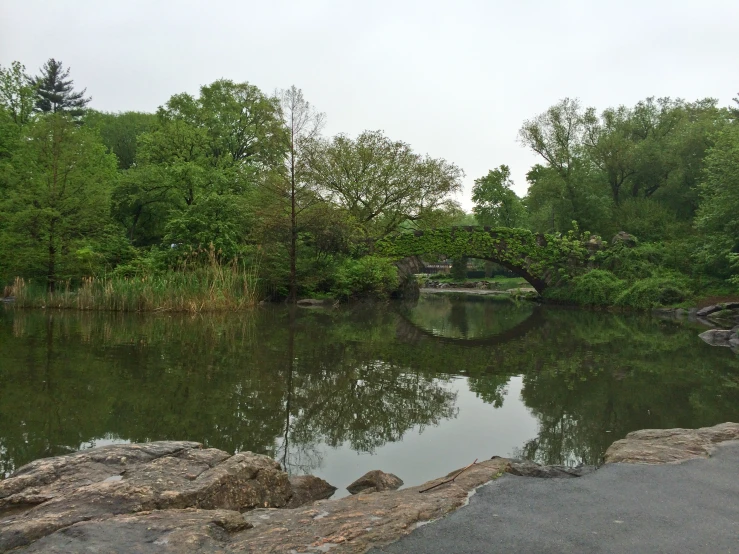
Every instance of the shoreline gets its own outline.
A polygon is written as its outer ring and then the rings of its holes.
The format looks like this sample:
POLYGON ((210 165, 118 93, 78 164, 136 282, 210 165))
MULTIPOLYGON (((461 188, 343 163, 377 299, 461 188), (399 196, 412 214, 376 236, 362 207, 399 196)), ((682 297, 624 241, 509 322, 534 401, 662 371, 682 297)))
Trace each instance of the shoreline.
MULTIPOLYGON (((165 442, 105 446, 29 463, 0 483, 0 550, 18 549, 17 552, 47 552, 100 550, 154 552, 174 551, 191 552, 292 552, 329 551, 340 553, 357 553, 388 545, 468 504, 479 487, 490 484, 507 473, 532 479, 539 477, 580 478, 589 476, 591 469, 571 470, 497 457, 474 464, 415 487, 310 502, 311 493, 304 491, 309 502, 292 508, 289 502, 301 485, 291 482, 276 462, 265 456, 247 453, 233 455, 214 449, 203 449, 199 443, 165 442)), ((677 464, 685 461, 709 457, 721 443, 739 441, 739 423, 726 423, 707 428, 636 431, 613 443, 606 452, 606 464, 646 465, 677 464)))

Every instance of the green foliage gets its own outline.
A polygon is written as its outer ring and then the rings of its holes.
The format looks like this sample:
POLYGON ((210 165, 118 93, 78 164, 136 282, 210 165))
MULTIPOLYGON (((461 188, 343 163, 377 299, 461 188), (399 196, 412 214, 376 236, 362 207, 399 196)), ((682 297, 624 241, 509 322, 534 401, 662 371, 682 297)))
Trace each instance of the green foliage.
POLYGON ((476 180, 472 190, 472 199, 475 204, 473 211, 479 224, 487 226, 514 227, 526 227, 526 212, 522 202, 511 188, 513 183, 510 177, 510 169, 504 164, 499 168, 489 171, 487 175, 476 180))
POLYGON ((73 88, 73 80, 69 77, 70 69, 64 67, 61 61, 50 58, 41 69, 41 73, 32 81, 37 94, 35 109, 43 113, 55 113, 64 112, 73 117, 80 116, 84 113, 84 109, 91 99, 84 96, 86 89, 77 92, 73 88))
POLYGON ((87 273, 75 258, 74 253, 96 242, 109 220, 110 193, 116 177, 115 158, 108 154, 95 133, 77 125, 64 115, 54 114, 38 119, 28 126, 22 141, 9 162, 7 198, 0 203, 3 222, 3 241, 8 251, 15 252, 13 256, 0 261, 0 274, 7 278, 15 275, 44 278, 52 290, 56 281, 79 277, 87 273))
POLYGON ((133 166, 136 160, 139 135, 153 130, 157 120, 156 115, 147 113, 139 112, 106 113, 87 109, 84 119, 85 124, 97 129, 103 142, 110 152, 116 155, 119 169, 126 170, 133 166))
POLYGON ((315 140, 306 147, 307 178, 323 191, 325 197, 345 209, 362 228, 368 237, 379 238, 397 230, 403 222, 423 220, 447 204, 448 196, 460 190, 463 171, 455 165, 443 159, 435 159, 415 153, 408 144, 390 139, 378 131, 362 133, 354 140, 345 135, 339 135, 330 140, 315 140))
POLYGON ((692 286, 688 278, 674 273, 664 273, 664 274, 638 280, 621 293, 615 300, 616 305, 639 309, 649 309, 656 306, 661 306, 679 303, 692 295, 692 286))
MULTIPOLYGON (((696 227, 703 237, 700 255, 706 264, 715 274, 725 277, 730 276, 732 272, 731 259, 739 250, 739 123, 735 123, 719 133, 715 146, 710 150, 706 159, 704 176, 701 186, 702 201, 696 219, 696 227)), ((739 279, 738 267, 734 263, 733 268, 734 280, 739 279)))
POLYGON ((18 61, 14 61, 9 68, 0 67, 0 105, 7 111, 15 125, 24 125, 29 122, 33 113, 36 97, 36 92, 34 88, 31 84, 27 75, 25 66, 18 61))
POLYGON ((453 261, 450 271, 450 278, 454 280, 465 280, 467 273, 467 267, 468 257, 455 257, 453 261))
POLYGON ((562 275, 582 272, 589 254, 584 245, 584 238, 573 231, 563 236, 539 235, 524 229, 467 227, 456 227, 423 232, 402 233, 377 242, 376 250, 384 255, 397 258, 436 255, 453 259, 463 257, 478 258, 497 262, 513 268, 539 290, 543 290, 549 282, 557 282, 562 275))
POLYGON ((219 259, 232 260, 239 256, 243 239, 248 233, 251 220, 248 207, 240 196, 213 195, 205 198, 197 204, 186 206, 182 211, 171 217, 165 226, 164 247, 168 247, 176 254, 185 253, 214 246, 219 259))
POLYGON ((612 306, 625 290, 626 283, 607 270, 592 270, 585 274, 577 276, 559 286, 548 289, 545 293, 545 298, 557 301, 588 306, 612 306))
POLYGON ((388 297, 398 287, 398 277, 397 268, 389 259, 376 256, 367 256, 358 259, 347 258, 339 267, 336 275, 336 282, 332 291, 335 296, 342 299, 365 297, 382 299, 388 297))
MULTIPOLYGON (((206 263, 184 264, 177 270, 155 271, 143 264, 120 265, 112 275, 100 278, 93 277, 83 278, 79 286, 74 286, 68 281, 59 284, 54 291, 47 291, 46 286, 40 287, 33 282, 17 278, 13 286, 17 306, 125 312, 166 311, 199 313, 209 311, 236 311, 253 307, 259 299, 260 292, 255 268, 234 260, 227 263, 221 263, 212 249, 207 254, 206 263)), ((83 249, 76 254, 84 258, 92 253, 83 249)))

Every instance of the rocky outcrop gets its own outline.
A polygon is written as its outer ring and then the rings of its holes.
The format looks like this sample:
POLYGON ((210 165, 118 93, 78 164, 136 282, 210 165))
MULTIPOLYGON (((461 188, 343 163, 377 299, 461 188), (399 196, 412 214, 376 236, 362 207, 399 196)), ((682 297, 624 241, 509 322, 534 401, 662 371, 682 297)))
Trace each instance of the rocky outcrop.
POLYGON ((403 482, 400 478, 393 474, 386 473, 379 470, 374 470, 368 472, 347 486, 347 490, 352 494, 363 494, 375 492, 379 492, 389 490, 396 490, 402 486, 403 482))
POLYGON ((284 507, 292 497, 292 489, 286 473, 280 470, 279 464, 268 457, 247 452, 234 455, 215 449, 202 449, 198 442, 155 442, 145 444, 114 445, 82 451, 74 454, 38 460, 22 467, 10 477, 0 482, 0 552, 28 544, 50 534, 86 521, 101 521, 117 516, 156 510, 176 510, 190 508, 243 511, 259 507, 284 507))
POLYGON ((496 459, 473 465, 454 480, 421 494, 423 489, 446 480, 457 472, 418 487, 351 496, 337 500, 323 500, 287 510, 296 495, 313 498, 316 490, 334 489, 318 478, 288 478, 270 458, 249 453, 233 455, 214 449, 199 450, 199 444, 180 442, 105 447, 36 462, 25 466, 5 481, 0 481, 0 496, 5 502, 0 518, 0 552, 11 550, 20 553, 164 553, 310 552, 363 553, 371 546, 385 545, 412 531, 419 523, 439 518, 467 502, 470 491, 502 474, 508 464, 506 459, 496 459), (7 501, 13 495, 17 502, 7 501))
POLYGON ((708 457, 719 442, 739 440, 739 423, 724 423, 711 427, 696 429, 688 429, 642 430, 629 433, 624 439, 614 442, 605 453, 605 463, 633 463, 658 464, 680 462, 690 459, 708 457))

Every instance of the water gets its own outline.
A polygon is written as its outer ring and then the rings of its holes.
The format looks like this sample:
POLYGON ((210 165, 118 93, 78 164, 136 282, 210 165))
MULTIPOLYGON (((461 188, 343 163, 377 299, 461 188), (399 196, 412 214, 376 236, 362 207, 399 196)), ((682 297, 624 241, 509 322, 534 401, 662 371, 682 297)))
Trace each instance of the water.
POLYGON ((0 310, 0 476, 34 459, 103 444, 157 440, 193 440, 232 452, 250 450, 276 457, 290 472, 317 474, 341 489, 371 468, 392 472, 412 486, 492 455, 526 457, 543 463, 598 464, 609 444, 635 429, 704 426, 739 420, 739 358, 726 348, 706 346, 697 336, 702 328, 642 316, 606 314, 511 303, 494 298, 439 294, 422 296, 417 303, 319 309, 269 306, 244 314, 189 316, 0 310))

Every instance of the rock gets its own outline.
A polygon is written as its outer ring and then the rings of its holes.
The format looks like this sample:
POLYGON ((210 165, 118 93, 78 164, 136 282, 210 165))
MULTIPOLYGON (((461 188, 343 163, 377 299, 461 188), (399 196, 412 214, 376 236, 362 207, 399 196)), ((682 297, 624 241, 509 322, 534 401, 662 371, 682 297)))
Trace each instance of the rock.
POLYGON ((73 454, 38 460, 20 468, 8 478, 0 482, 0 551, 23 546, 63 528, 91 519, 102 520, 118 515, 154 510, 193 508, 243 511, 257 507, 284 507, 293 493, 287 475, 281 471, 278 463, 268 457, 247 452, 234 455, 215 449, 202 449, 198 442, 155 442, 145 444, 112 445, 83 451, 73 454))
POLYGON ((292 509, 276 509, 260 508, 241 514, 235 511, 186 509, 182 510, 147 511, 79 522, 19 549, 18 553, 42 553, 99 552, 120 554, 134 552, 145 554, 171 552, 234 554, 252 552, 330 552, 356 554, 366 552, 371 546, 383 546, 411 532, 418 523, 440 518, 468 502, 469 492, 501 475, 507 463, 503 458, 479 463, 465 471, 454 481, 422 494, 418 491, 444 479, 438 479, 420 486, 401 490, 346 497, 338 500, 320 500, 310 505, 292 509))
POLYGON ((729 342, 734 335, 732 330, 711 329, 700 334, 698 336, 708 344, 714 346, 724 346, 728 347, 731 346, 729 342))
POLYGON ((729 342, 730 347, 733 348, 739 348, 739 337, 738 337, 734 336, 736 337, 730 339, 729 342))
POLYGON ((657 464, 679 462, 694 458, 708 457, 714 449, 717 443, 733 440, 739 440, 739 423, 724 423, 712 427, 692 429, 643 430, 630 433, 623 439, 615 442, 609 447, 605 454, 605 463, 636 463, 657 464))
POLYGON ((393 474, 385 473, 379 470, 374 470, 367 473, 346 487, 351 494, 378 492, 389 490, 395 490, 403 485, 403 481, 393 474))
POLYGON ((613 245, 618 245, 620 244, 629 247, 633 247, 637 245, 638 241, 636 237, 628 233, 621 231, 613 237, 611 241, 613 245))
POLYGON ((519 476, 541 478, 568 478, 579 477, 596 470, 596 466, 587 466, 583 465, 576 467, 571 467, 560 465, 543 466, 539 464, 526 460, 511 460, 510 465, 506 470, 508 473, 519 476))
POLYGON ((711 314, 722 310, 722 307, 719 305, 710 305, 700 309, 696 313, 696 317, 705 317, 711 314))
POLYGON ((324 480, 311 475, 304 475, 300 476, 293 476, 289 477, 289 481, 292 488, 292 495, 287 505, 288 508, 294 508, 320 500, 330 498, 337 489, 324 480))
POLYGON ((330 300, 318 299, 314 299, 306 298, 304 299, 300 299, 297 301, 297 305, 302 306, 323 306, 334 302, 330 300))
POLYGON ((232 534, 252 527, 238 511, 185 509, 156 511, 130 515, 124 515, 102 520, 82 521, 40 539, 20 551, 24 553, 66 554, 72 552, 102 552, 113 554, 126 554, 134 552, 141 554, 171 552, 204 553, 222 552, 231 540, 232 534))

